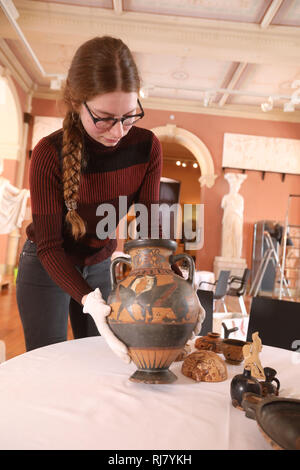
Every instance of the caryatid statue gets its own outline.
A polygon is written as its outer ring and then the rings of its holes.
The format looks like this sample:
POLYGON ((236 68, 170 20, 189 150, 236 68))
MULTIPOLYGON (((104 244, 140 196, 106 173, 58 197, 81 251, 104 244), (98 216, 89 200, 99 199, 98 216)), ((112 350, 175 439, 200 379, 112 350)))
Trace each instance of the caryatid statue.
POLYGON ((222 249, 221 256, 227 258, 241 258, 243 238, 243 223, 244 201, 243 197, 238 193, 242 183, 247 177, 247 175, 236 173, 226 173, 224 177, 228 181, 230 189, 228 194, 225 195, 222 200, 221 205, 224 211, 222 225, 222 249))

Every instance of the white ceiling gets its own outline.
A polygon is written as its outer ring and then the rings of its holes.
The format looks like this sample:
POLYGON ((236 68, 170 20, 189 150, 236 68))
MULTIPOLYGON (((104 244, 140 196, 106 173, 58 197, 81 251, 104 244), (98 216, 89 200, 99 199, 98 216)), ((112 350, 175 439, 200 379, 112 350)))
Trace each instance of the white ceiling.
POLYGON ((13 73, 24 89, 32 90, 34 96, 55 98, 58 93, 50 89, 51 75, 65 75, 74 52, 81 43, 94 36, 108 34, 122 38, 129 46, 134 54, 139 67, 146 93, 144 100, 145 107, 225 115, 300 122, 300 4, 300 0, 72 0, 41 1, 33 0, 13 0, 19 16, 16 20, 18 31, 7 18, 2 7, 11 0, 0 0, 0 62, 13 73), (293 96, 299 103, 295 105, 295 112, 283 112, 283 105, 293 96), (270 95, 274 98, 273 109, 267 112, 261 111, 261 104, 268 101, 270 95), (25 39, 37 59, 35 63, 24 43, 25 39))

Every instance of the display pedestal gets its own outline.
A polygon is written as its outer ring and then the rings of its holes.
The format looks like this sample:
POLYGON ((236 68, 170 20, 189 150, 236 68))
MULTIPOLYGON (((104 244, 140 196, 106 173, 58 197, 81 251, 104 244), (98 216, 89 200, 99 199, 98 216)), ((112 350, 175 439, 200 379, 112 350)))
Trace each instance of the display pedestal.
POLYGON ((242 258, 227 258, 219 256, 217 256, 214 260, 214 269, 215 279, 218 279, 220 271, 223 270, 229 270, 230 272, 230 276, 237 276, 241 277, 243 275, 244 271, 247 267, 246 260, 242 258))

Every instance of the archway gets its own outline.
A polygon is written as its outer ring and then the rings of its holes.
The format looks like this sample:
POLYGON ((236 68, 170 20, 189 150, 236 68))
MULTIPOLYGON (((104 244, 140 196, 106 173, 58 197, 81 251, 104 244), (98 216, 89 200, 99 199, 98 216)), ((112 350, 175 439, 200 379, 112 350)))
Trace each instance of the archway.
MULTIPOLYGON (((0 78, 0 127, 2 131, 0 134, 0 158, 4 167, 4 174, 8 169, 9 176, 8 178, 11 184, 19 186, 20 164, 22 153, 22 149, 24 145, 23 139, 24 135, 23 130, 23 112, 21 106, 20 101, 16 87, 12 79, 5 69, 1 69, 2 75, 0 78)), ((20 229, 16 229, 8 235, 2 234, 0 238, 0 272, 3 274, 7 273, 11 274, 16 262, 16 255, 20 237, 20 229)))
POLYGON ((17 91, 12 80, 9 76, 0 76, 1 86, 0 111, 0 125, 2 131, 0 135, 0 158, 4 159, 19 160, 21 145, 22 147, 22 132, 23 114, 21 108, 17 91))
POLYGON ((168 124, 165 126, 157 127, 152 129, 153 133, 160 139, 169 140, 177 143, 185 147, 193 154, 199 165, 201 171, 201 175, 199 179, 200 186, 202 187, 206 186, 210 188, 214 185, 217 175, 214 174, 214 165, 212 157, 208 149, 202 141, 197 136, 190 132, 175 125, 168 124))

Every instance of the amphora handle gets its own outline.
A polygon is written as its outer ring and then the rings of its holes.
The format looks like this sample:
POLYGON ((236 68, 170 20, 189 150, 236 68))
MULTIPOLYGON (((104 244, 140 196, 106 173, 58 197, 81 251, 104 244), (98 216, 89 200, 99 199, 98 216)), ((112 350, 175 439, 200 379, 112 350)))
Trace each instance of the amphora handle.
POLYGON ((116 275, 115 268, 118 263, 124 263, 130 266, 131 266, 131 259, 130 259, 126 257, 117 257, 111 262, 110 269, 110 276, 112 287, 112 289, 115 289, 117 285, 116 275))
POLYGON ((169 261, 171 265, 175 263, 180 260, 184 259, 186 260, 188 264, 189 272, 187 281, 191 283, 192 284, 194 279, 195 267, 193 258, 189 255, 185 253, 179 253, 181 254, 174 255, 170 255, 169 260, 169 261))

